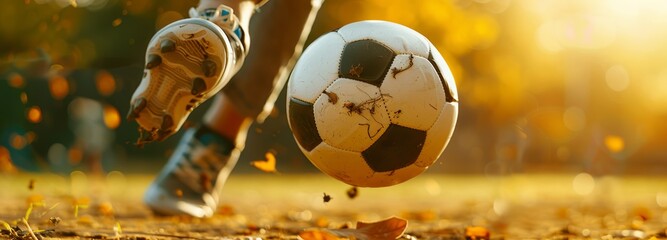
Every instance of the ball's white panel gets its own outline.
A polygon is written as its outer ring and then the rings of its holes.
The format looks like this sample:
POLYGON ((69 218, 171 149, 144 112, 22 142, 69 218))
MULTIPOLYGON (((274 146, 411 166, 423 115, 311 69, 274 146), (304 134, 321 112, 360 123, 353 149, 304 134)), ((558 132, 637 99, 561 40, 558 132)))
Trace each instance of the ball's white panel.
POLYGON ((413 178, 421 173, 427 169, 420 167, 413 164, 395 171, 387 172, 376 172, 368 177, 362 181, 353 186, 366 187, 386 187, 391 186, 402 183, 408 180, 413 178))
POLYGON ((402 126, 425 131, 431 127, 440 114, 446 101, 446 96, 439 77, 433 65, 428 59, 418 56, 403 54, 396 56, 392 65, 380 88, 382 93, 386 95, 385 102, 391 122, 402 126))
POLYGON ((315 120, 318 130, 320 136, 324 142, 334 147, 350 151, 361 152, 367 148, 378 138, 379 138, 390 124, 383 100, 378 87, 362 82, 355 80, 340 78, 327 88, 314 103, 314 108, 315 120))
POLYGON ((373 172, 366 164, 360 153, 338 149, 325 143, 322 143, 310 152, 304 151, 306 155, 317 168, 328 175, 353 186, 362 187, 385 187, 395 185, 406 181, 422 173, 427 168, 424 168, 413 165, 391 172, 373 172))
POLYGON ((358 152, 347 151, 335 148, 325 143, 322 143, 310 152, 304 152, 306 155, 315 166, 323 172, 341 181, 354 186, 364 186, 366 180, 372 176, 373 172, 367 165, 360 153, 358 152))
POLYGON ((368 39, 373 39, 386 45, 398 54, 403 53, 410 53, 426 57, 428 56, 429 46, 429 41, 421 34, 409 28, 402 25, 390 22, 373 20, 362 21, 349 24, 341 28, 337 32, 349 43, 357 40, 368 39))
POLYGON ((332 83, 338 76, 338 72, 339 62, 345 43, 338 33, 332 32, 322 36, 313 42, 303 53, 294 68, 289 80, 287 93, 289 98, 293 97, 303 101, 313 103, 326 87, 332 83))
POLYGON ((456 84, 452 73, 448 65, 442 56, 439 52, 435 47, 435 46, 430 43, 431 52, 434 62, 438 65, 439 69, 447 84, 453 97, 457 102, 458 100, 458 94, 456 84))
POLYGON ((427 168, 437 160, 444 150, 452 136, 456 124, 458 112, 458 102, 450 102, 445 104, 443 110, 437 120, 427 132, 426 139, 420 155, 414 165, 424 168, 427 168))

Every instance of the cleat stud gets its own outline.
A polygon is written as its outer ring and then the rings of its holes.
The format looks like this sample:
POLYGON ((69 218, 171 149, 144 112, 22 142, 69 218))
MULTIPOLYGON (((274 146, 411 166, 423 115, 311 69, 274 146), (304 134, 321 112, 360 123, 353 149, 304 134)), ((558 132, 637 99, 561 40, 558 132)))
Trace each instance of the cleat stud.
POLYGON ((151 69, 161 64, 162 62, 162 60, 160 56, 155 54, 151 54, 148 56, 148 60, 146 65, 145 68, 150 69, 151 69))
POLYGON ((202 78, 197 77, 197 78, 194 79, 193 82, 191 93, 193 95, 197 95, 201 93, 207 89, 206 84, 202 78))
POLYGON ((139 113, 147 106, 147 100, 146 102, 145 98, 140 98, 135 101, 127 115, 127 120, 134 120, 137 118, 138 118, 139 113))
POLYGON ((169 131, 169 130, 173 125, 174 124, 173 119, 170 115, 165 115, 163 118, 162 124, 161 125, 160 132, 165 132, 169 131))
POLYGON ((217 69, 216 63, 209 59, 205 59, 202 63, 202 69, 206 77, 211 77, 216 73, 216 69, 217 69))
POLYGON ((144 138, 140 140, 145 143, 151 142, 155 140, 155 137, 153 133, 151 132, 153 131, 145 131, 148 133, 143 137, 144 138))
POLYGON ((175 42, 169 39, 165 39, 163 40, 162 40, 160 45, 161 53, 173 52, 176 48, 176 46, 175 42))
POLYGON ((148 102, 147 101, 145 98, 139 98, 135 103, 135 105, 133 109, 133 112, 137 114, 142 111, 146 108, 148 102))
POLYGON ((162 141, 168 137, 172 132, 171 130, 161 130, 157 132, 157 135, 156 140, 158 141, 162 141))
POLYGON ((127 114, 126 118, 128 121, 132 121, 134 120, 139 116, 132 111, 129 111, 127 114))

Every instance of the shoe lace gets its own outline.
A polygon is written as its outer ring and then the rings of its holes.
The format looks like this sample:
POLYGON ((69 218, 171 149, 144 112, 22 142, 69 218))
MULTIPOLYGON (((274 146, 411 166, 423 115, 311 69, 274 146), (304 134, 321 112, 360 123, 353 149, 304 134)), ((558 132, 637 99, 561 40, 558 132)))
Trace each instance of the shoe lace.
POLYGON ((227 28, 231 32, 235 34, 239 39, 242 39, 242 31, 240 27, 238 19, 234 13, 232 8, 225 5, 220 5, 216 8, 209 8, 199 12, 194 8, 190 8, 189 13, 190 17, 195 18, 201 18, 212 22, 222 27, 227 28))

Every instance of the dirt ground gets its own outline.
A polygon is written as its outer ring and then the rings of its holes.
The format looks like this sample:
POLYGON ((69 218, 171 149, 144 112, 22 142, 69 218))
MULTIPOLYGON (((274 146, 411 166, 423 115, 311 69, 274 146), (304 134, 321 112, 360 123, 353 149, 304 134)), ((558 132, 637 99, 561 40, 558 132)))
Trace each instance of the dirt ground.
MULTIPOLYGON (((667 239, 667 178, 647 177, 600 177, 582 181, 574 175, 514 175, 505 177, 433 175, 425 174, 400 185, 377 189, 360 188, 356 197, 350 198, 346 192, 351 188, 322 174, 304 175, 276 174, 246 175, 232 175, 224 189, 224 199, 216 215, 207 219, 153 216, 141 202, 142 193, 153 177, 146 175, 127 175, 117 172, 96 176, 75 172, 67 176, 48 174, 29 175, 21 174, 0 174, 0 239, 33 239, 32 233, 38 239, 297 239, 308 238, 304 233, 353 228, 358 221, 375 222, 394 216, 407 220, 407 228, 401 239, 667 239), (324 202, 324 195, 330 196, 330 201, 324 202)), ((334 239, 327 235, 323 235, 316 239, 334 239)))

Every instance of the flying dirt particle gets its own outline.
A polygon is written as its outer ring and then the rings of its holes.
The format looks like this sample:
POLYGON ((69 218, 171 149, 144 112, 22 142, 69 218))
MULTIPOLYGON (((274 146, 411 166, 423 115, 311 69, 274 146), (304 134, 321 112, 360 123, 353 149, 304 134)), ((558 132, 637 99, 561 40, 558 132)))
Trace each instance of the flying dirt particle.
POLYGON ((50 221, 53 225, 57 225, 63 220, 59 217, 50 217, 49 219, 49 223, 50 221))
POLYGON ((326 203, 330 202, 332 199, 333 198, 329 195, 325 193, 323 193, 323 202, 326 203))
POLYGON ((35 181, 34 179, 30 179, 29 181, 28 188, 30 191, 34 190, 35 181))
POLYGON ((182 198, 183 196, 183 191, 180 189, 176 189, 174 192, 175 196, 179 198, 182 198))

